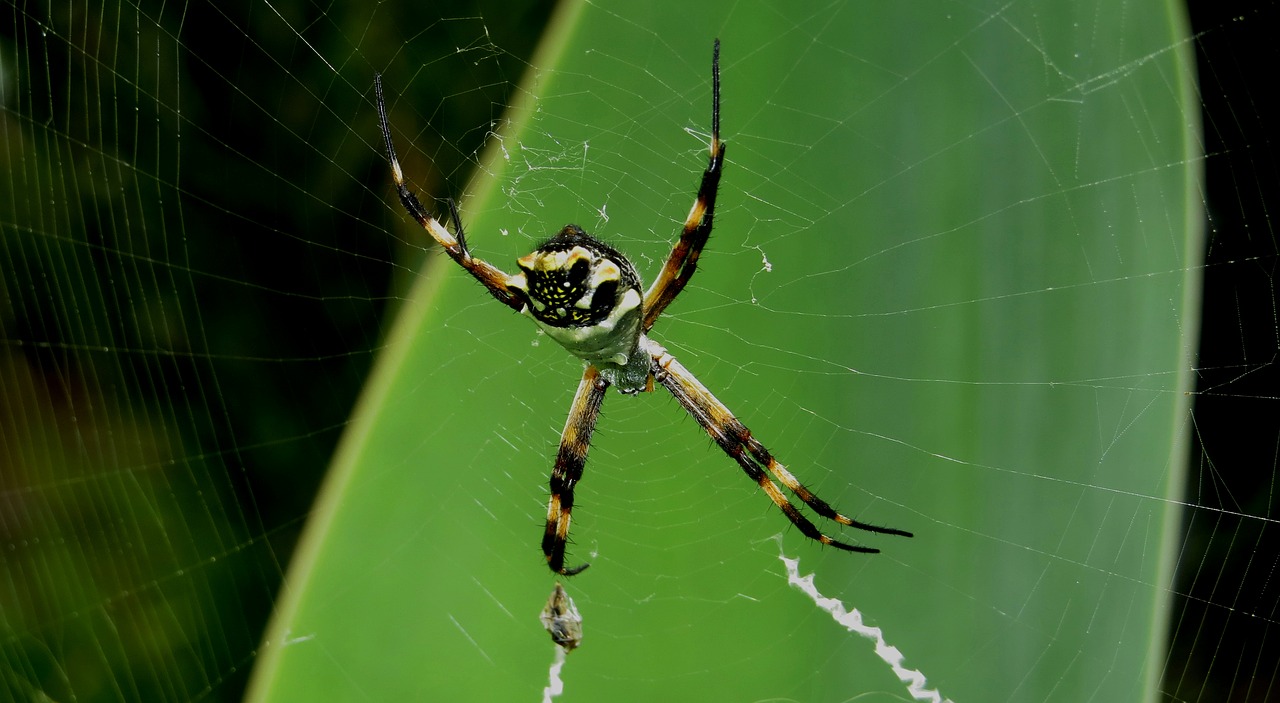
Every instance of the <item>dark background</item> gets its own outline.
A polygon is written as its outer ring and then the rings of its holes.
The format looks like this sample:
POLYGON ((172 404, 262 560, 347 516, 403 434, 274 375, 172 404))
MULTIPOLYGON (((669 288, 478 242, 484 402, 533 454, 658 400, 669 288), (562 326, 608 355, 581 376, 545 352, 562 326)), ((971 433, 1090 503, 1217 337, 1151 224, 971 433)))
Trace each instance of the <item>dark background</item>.
POLYGON ((1186 510, 1188 531, 1180 561, 1164 689, 1172 701, 1265 701, 1280 695, 1280 647, 1276 643, 1277 605, 1280 601, 1275 575, 1280 562, 1280 541, 1276 540, 1274 491, 1280 455, 1280 369, 1276 365, 1280 328, 1276 290, 1278 251, 1275 215, 1280 204, 1280 154, 1276 142, 1280 118, 1275 97, 1275 71, 1280 62, 1276 3, 1213 3, 1192 1, 1189 6, 1197 53, 1204 128, 1206 206, 1208 218, 1202 325, 1194 415, 1193 451, 1185 496, 1188 502, 1209 509, 1186 510))

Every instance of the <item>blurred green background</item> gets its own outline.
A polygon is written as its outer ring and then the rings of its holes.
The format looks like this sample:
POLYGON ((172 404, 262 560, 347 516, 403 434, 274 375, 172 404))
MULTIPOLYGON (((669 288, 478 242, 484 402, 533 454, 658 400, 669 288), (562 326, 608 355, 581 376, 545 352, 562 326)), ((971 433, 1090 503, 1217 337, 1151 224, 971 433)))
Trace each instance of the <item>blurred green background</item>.
POLYGON ((587 615, 587 643, 566 669, 571 697, 682 691, 690 697, 844 699, 854 690, 903 691, 779 580, 774 533, 819 576, 818 587, 867 609, 946 695, 989 680, 998 699, 1068 699, 1093 684, 1140 691, 1144 652, 1109 644, 1147 642, 1148 633, 1073 627, 1072 597, 1019 579, 1078 584, 1082 603, 1119 598, 1116 623, 1170 624, 1173 649, 1146 671, 1172 700, 1263 700, 1219 662, 1271 629, 1254 571, 1230 565, 1271 554, 1257 541, 1271 507, 1256 501, 1258 434, 1215 439, 1211 423, 1246 411, 1268 381, 1274 317, 1249 318, 1250 301, 1270 302, 1271 236, 1242 237, 1274 175, 1274 157, 1253 130, 1267 121, 1244 55, 1273 24, 1274 4, 1231 19, 1193 16, 1198 41, 1183 41, 1177 5, 954 5, 791 12, 763 5, 658 11, 590 6, 554 43, 543 43, 551 3, 391 4, 222 3, 91 8, 12 5, 0 32, 5 158, 0 434, 3 693, 16 700, 238 700, 260 658, 290 697, 469 697, 537 695, 551 654, 535 616, 551 586, 535 550, 545 478, 577 368, 554 349, 531 350, 532 332, 443 266, 399 211, 388 184, 370 100, 372 72, 385 73, 404 167, 423 196, 461 195, 475 248, 502 266, 568 219, 603 233, 652 272, 692 198, 706 123, 709 37, 726 39, 726 132, 731 151, 720 225, 703 270, 659 335, 799 473, 864 518, 918 531, 915 541, 876 540, 889 554, 868 562, 809 548, 666 398, 608 399, 576 523, 577 551, 598 565, 569 585, 587 615), (1122 360, 1156 334, 1114 301, 1135 297, 1181 321, 1178 287, 1199 256, 1172 243, 1187 212, 1178 181, 1201 164, 1162 139, 1200 116, 1143 101, 1178 98, 1178 53, 1200 50, 1206 130, 1207 197, 1211 219, 1206 298, 1206 342, 1234 342, 1201 350, 1200 403, 1227 402, 1163 432, 1193 445, 1188 537, 1171 537, 1184 569, 1176 583, 1156 580, 1163 503, 1149 504, 1151 524, 1125 526, 1124 492, 1160 496, 1149 482, 1130 486, 1099 468, 1141 465, 1148 477, 1174 470, 1118 440, 1113 453, 1060 440, 1088 434, 1065 421, 1043 426, 1029 410, 1054 395, 1110 430, 1176 402, 1177 342, 1162 363, 1126 367, 1122 360), (310 518, 329 536, 301 572, 288 570, 300 532, 310 518), (318 512, 311 505, 344 431, 348 448, 318 512), (1116 532, 1118 566, 1097 562, 1090 537, 1116 532), (258 656, 268 618, 279 605, 272 656, 258 656), (1261 618, 1240 626, 1222 615, 1230 602, 1261 618), (531 115, 509 132, 507 106, 524 103, 531 115), (1037 469, 1055 457, 1083 474, 1059 475, 1037 469), (1134 616, 1151 595, 1186 599, 1134 616), (1245 119, 1214 119, 1219 101, 1245 110, 1245 119), (1024 661, 996 656, 1022 633, 1024 661), (1096 356, 1052 342, 1066 329, 1096 356), (380 380, 353 406, 380 354, 380 380), (1209 474, 1229 500, 1202 489, 1209 474), (1054 394, 1041 383, 1082 381, 1054 394), (1091 65, 1065 64, 1079 47, 1091 65))

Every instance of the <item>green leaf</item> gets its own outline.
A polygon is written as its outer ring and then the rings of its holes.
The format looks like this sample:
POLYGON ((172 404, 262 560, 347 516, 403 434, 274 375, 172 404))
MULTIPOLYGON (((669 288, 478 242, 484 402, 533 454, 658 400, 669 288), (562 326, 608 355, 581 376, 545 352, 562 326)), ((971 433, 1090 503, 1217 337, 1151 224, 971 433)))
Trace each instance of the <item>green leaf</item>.
MULTIPOLYGON (((608 399, 577 499, 571 556, 594 566, 564 584, 584 615, 584 641, 565 666, 566 700, 902 700, 906 692, 870 650, 787 585, 778 545, 829 595, 857 608, 944 694, 956 700, 1152 700, 1161 668, 1176 505, 1185 459, 1189 355, 1195 346, 1200 226, 1196 111, 1184 21, 1174 3, 839 3, 810 11, 785 3, 661 3, 623 9, 565 3, 461 206, 475 252, 503 268, 570 220, 626 251, 651 278, 676 237, 706 160, 711 39, 722 38, 723 118, 728 157, 715 230, 696 278, 653 332, 806 483, 858 519, 914 531, 915 539, 842 532, 884 552, 870 557, 822 549, 806 540, 662 392, 608 399)), ((581 365, 502 306, 442 257, 433 255, 402 309, 344 440, 291 569, 251 689, 251 700, 530 700, 545 686, 553 647, 537 618, 554 582, 538 551, 547 475, 581 365)), ((424 125, 395 124, 401 151, 424 125)), ((422 236, 397 213, 399 237, 422 236)), ((403 76, 385 76, 390 94, 403 76)))

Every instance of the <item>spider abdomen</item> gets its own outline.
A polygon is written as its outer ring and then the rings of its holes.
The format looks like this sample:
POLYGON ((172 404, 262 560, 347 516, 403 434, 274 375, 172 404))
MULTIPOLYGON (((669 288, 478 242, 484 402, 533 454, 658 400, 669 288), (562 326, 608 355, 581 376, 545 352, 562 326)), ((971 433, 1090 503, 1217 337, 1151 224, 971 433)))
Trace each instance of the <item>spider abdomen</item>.
POLYGON ((506 286, 526 301, 522 313, 529 315, 542 330, 572 354, 593 364, 624 367, 634 366, 639 344, 643 297, 635 268, 620 252, 592 237, 576 225, 567 225, 555 236, 517 262, 521 272, 508 278, 506 286))

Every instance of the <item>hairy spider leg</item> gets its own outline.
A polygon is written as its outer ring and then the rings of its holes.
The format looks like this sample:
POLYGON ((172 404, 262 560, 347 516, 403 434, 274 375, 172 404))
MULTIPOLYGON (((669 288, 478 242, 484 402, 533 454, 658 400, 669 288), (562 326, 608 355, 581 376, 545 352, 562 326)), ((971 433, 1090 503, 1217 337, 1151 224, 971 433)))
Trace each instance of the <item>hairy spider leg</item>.
POLYGON ((589 567, 587 563, 570 568, 564 566, 565 549, 569 533, 575 485, 582 476, 591 440, 609 382, 602 378, 594 365, 588 365, 577 390, 563 431, 557 456, 551 476, 547 520, 541 545, 551 571, 567 576, 575 575, 589 567))
POLYGON ((726 144, 720 140, 720 103, 719 40, 715 39, 713 53, 713 86, 712 135, 708 165, 704 171, 695 201, 687 217, 680 237, 658 277, 645 294, 642 332, 648 332, 665 309, 681 292, 696 270, 698 260, 712 230, 717 193, 722 173, 726 144))
POLYGON ((769 473, 819 515, 845 525, 870 532, 911 537, 911 532, 873 525, 852 519, 838 512, 795 478, 707 388, 662 347, 646 338, 643 343, 651 352, 653 375, 706 431, 725 453, 735 460, 797 528, 806 536, 821 543, 852 552, 879 553, 879 549, 841 542, 824 534, 793 505, 769 477, 769 473))
POLYGON ((472 256, 467 246, 460 219, 454 201, 448 200, 448 207, 458 235, 453 235, 435 217, 428 213, 417 197, 407 186, 394 147, 382 87, 380 74, 375 74, 375 95, 381 130, 394 181, 400 201, 408 212, 445 250, 447 254, 485 287, 495 298, 517 312, 522 310, 524 301, 508 289, 506 282, 508 275, 500 269, 482 260, 472 256))

